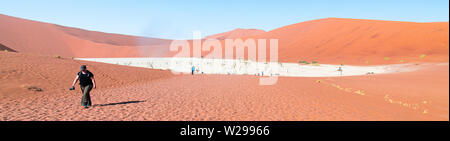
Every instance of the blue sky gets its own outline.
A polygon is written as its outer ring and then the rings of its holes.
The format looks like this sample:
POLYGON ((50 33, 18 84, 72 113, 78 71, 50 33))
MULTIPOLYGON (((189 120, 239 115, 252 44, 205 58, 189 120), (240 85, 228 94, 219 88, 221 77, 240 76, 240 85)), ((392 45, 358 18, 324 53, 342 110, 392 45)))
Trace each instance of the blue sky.
POLYGON ((269 31, 283 26, 305 21, 329 17, 371 19, 403 21, 426 22, 449 21, 449 0, 443 0, 329 0, 237 0, 115 0, 5 0, 0 3, 0 14, 35 20, 91 30, 114 33, 172 39, 192 39, 192 31, 201 31, 203 36, 228 31, 237 28, 254 28, 269 31))

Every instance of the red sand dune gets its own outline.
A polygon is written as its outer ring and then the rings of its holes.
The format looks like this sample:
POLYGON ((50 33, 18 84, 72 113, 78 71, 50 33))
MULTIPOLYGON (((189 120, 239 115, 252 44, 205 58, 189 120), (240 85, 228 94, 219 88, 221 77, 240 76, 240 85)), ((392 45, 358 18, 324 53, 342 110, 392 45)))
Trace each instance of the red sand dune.
POLYGON ((448 64, 449 32, 449 23, 421 23, 331 18, 298 23, 246 38, 279 38, 279 56, 281 61, 295 62, 299 60, 316 61, 320 63, 369 65, 378 64, 390 64, 404 62, 416 62, 422 69, 413 72, 346 77, 314 78, 290 78, 280 77, 277 84, 272 86, 258 86, 258 76, 206 75, 183 75, 175 76, 166 71, 73 60, 69 57, 131 57, 167 55, 169 40, 155 39, 97 32, 59 26, 0 15, 0 49, 11 49, 19 53, 0 51, 0 120, 438 120, 449 121, 449 68, 448 64), (92 91, 92 99, 95 106, 89 109, 82 109, 80 105, 81 94, 79 88, 75 91, 68 90, 81 64, 86 64, 96 77, 98 88, 92 91), (62 58, 54 57, 61 54, 62 58))
POLYGON ((346 19, 338 18, 327 18, 299 23, 279 28, 260 35, 255 36, 251 38, 272 38, 279 39, 279 57, 281 62, 299 62, 299 60, 306 60, 310 62, 314 60, 320 63, 372 65, 375 64, 392 64, 404 62, 448 62, 449 58, 449 22, 431 23, 421 23, 373 20, 346 19), (426 57, 420 58, 423 53, 426 57))
POLYGON ((359 76, 353 77, 307 78, 290 78, 280 77, 276 85, 268 86, 258 85, 258 76, 210 75, 185 75, 173 76, 171 72, 99 63, 79 61, 66 58, 59 59, 55 57, 7 52, 0 52, 0 109, 0 120, 135 120, 248 120, 252 121, 267 120, 438 120, 449 121, 449 88, 448 71, 448 64, 423 64, 424 69, 415 72, 395 74, 359 76), (81 93, 78 86, 74 92, 68 90, 75 75, 81 64, 87 64, 89 69, 94 73, 99 87, 91 92, 94 107, 84 110, 80 105, 81 93), (43 91, 35 91, 38 87, 43 91))
POLYGON ((160 47, 168 48, 170 40, 130 36, 124 35, 104 33, 67 27, 17 18, 0 14, 0 43, 13 49, 19 52, 54 56, 58 55, 66 57, 134 57, 145 56, 146 54, 141 53, 139 49, 149 50, 160 47))
MULTIPOLYGON (((215 38, 234 38, 279 39, 279 60, 283 62, 316 61, 320 63, 337 64, 369 65, 382 64, 392 64, 414 62, 449 62, 449 22, 427 23, 401 22, 391 21, 327 18, 299 23, 283 27, 267 32, 255 30, 238 29, 220 34, 209 36, 215 38)), ((0 43, 19 52, 54 56, 59 55, 69 57, 163 57, 172 56, 178 52, 169 52, 170 40, 130 36, 104 33, 60 26, 0 15, 0 43)), ((209 52, 204 51, 201 55, 206 56, 209 52)), ((190 40, 191 48, 192 52, 192 40, 190 40)), ((225 42, 221 40, 223 48, 225 42)))
POLYGON ((212 35, 204 37, 206 38, 204 39, 216 39, 221 40, 228 39, 243 38, 245 37, 258 35, 266 32, 264 30, 254 29, 245 29, 237 28, 237 29, 230 31, 222 33, 212 35))
MULTIPOLYGON (((298 62, 302 60, 310 62, 317 61, 320 63, 335 64, 368 65, 393 64, 419 62, 449 62, 449 22, 424 23, 406 22, 352 19, 332 18, 322 19, 304 22, 286 26, 270 31, 251 36, 243 36, 243 40, 251 38, 254 39, 267 39, 267 47, 269 44, 268 39, 278 39, 279 43, 278 59, 282 62, 298 62)), ((222 55, 225 56, 225 42, 221 39, 222 47, 222 55)), ((209 52, 205 51, 201 55, 206 56, 209 52)), ((222 35, 229 35, 228 31, 222 35)), ((269 53, 267 53, 267 58, 270 58, 269 53)), ((246 52, 244 58, 248 58, 246 52)), ((192 47, 192 41, 190 43, 192 47)))

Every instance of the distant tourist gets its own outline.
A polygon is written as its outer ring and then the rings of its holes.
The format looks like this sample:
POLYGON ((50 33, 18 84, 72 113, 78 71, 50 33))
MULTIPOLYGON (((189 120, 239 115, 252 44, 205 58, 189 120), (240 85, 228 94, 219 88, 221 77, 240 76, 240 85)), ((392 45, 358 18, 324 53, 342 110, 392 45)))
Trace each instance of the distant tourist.
POLYGON ((195 67, 193 65, 191 69, 192 75, 194 75, 195 67))
POLYGON ((340 66, 337 71, 341 72, 340 73, 340 75, 342 75, 342 71, 343 71, 341 66, 340 66))
POLYGON ((72 87, 70 90, 75 90, 75 85, 79 79, 80 83, 79 82, 80 86, 83 96, 82 95, 81 105, 85 107, 83 108, 87 108, 91 107, 92 103, 90 97, 90 92, 92 89, 93 87, 95 90, 96 86, 96 85, 93 73, 91 73, 88 69, 87 71, 86 65, 82 65, 81 67, 81 71, 79 72, 73 82, 72 87))

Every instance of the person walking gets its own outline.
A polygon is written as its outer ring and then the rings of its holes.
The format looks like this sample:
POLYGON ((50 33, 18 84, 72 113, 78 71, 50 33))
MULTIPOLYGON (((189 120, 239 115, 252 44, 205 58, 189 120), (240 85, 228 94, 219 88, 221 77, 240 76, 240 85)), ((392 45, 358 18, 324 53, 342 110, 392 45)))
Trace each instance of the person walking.
POLYGON ((192 71, 192 75, 194 75, 195 67, 193 65, 191 69, 192 71))
POLYGON ((95 90, 96 86, 95 80, 94 78, 94 74, 87 70, 86 65, 82 65, 80 69, 82 70, 79 72, 78 73, 74 80, 72 84, 72 88, 70 88, 70 90, 74 90, 75 89, 75 85, 79 79, 80 83, 79 82, 80 86, 83 96, 82 94, 81 104, 84 108, 88 108, 91 107, 92 104, 90 96, 90 92, 92 89, 93 87, 95 90))

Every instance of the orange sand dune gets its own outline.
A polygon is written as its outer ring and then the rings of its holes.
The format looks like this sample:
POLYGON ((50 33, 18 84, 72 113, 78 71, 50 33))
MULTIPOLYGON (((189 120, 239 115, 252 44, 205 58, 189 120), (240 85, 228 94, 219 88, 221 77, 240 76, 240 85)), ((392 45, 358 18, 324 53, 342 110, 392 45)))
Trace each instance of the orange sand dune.
POLYGON ((251 121, 268 120, 438 120, 449 121, 449 96, 448 63, 440 64, 419 64, 423 69, 414 72, 395 74, 359 76, 353 77, 309 78, 289 78, 279 77, 277 85, 267 86, 258 85, 258 76, 208 75, 185 75, 173 76, 170 72, 107 64, 79 61, 66 58, 59 59, 55 57, 7 52, 0 52, 0 120, 4 121, 19 120, 144 120, 247 120, 251 121), (84 110, 80 105, 81 94, 79 88, 74 91, 67 90, 81 64, 87 64, 89 69, 94 73, 99 87, 91 92, 94 107, 84 110))
POLYGON ((221 40, 228 39, 243 38, 245 37, 258 35, 266 32, 264 30, 254 29, 244 29, 238 28, 231 31, 226 32, 212 35, 204 37, 206 38, 204 39, 216 39, 221 40))
POLYGON ((209 36, 217 39, 234 38, 279 39, 279 57, 281 62, 316 61, 320 63, 366 65, 416 62, 421 69, 413 72, 345 77, 313 78, 291 78, 279 77, 277 85, 267 86, 258 85, 259 76, 209 75, 174 75, 168 71, 156 70, 74 60, 70 57, 151 57, 170 56, 176 53, 168 50, 169 40, 104 33, 15 18, 0 14, 0 120, 444 120, 449 121, 449 53, 449 22, 437 23, 421 23, 331 18, 310 21, 286 26, 267 32, 240 29, 226 33, 209 36), (92 91, 93 108, 83 110, 80 105, 81 94, 79 88, 73 92, 68 90, 81 64, 86 64, 96 77, 98 88, 92 91))
POLYGON ((143 37, 139 37, 126 35, 116 34, 106 33, 94 31, 90 31, 81 29, 62 26, 56 25, 58 29, 62 30, 63 31, 68 34, 87 40, 98 43, 109 44, 119 46, 136 46, 153 45, 170 44, 171 40, 160 39, 143 37))
POLYGON ((139 50, 143 49, 148 50, 154 50, 151 48, 168 48, 169 40, 129 36, 125 35, 113 34, 90 31, 51 24, 16 18, 0 14, 0 39, 0 43, 13 49, 19 52, 54 56, 58 55, 66 57, 137 57, 144 56, 147 55, 139 50))
MULTIPOLYGON (((279 39, 279 60, 283 62, 297 62, 301 60, 332 64, 350 64, 363 65, 390 64, 414 62, 448 62, 449 42, 449 22, 433 23, 422 23, 386 21, 331 18, 323 19, 304 22, 283 27, 267 32, 256 30, 237 29, 232 31, 214 35, 207 37, 220 39, 228 38, 279 39)), ((0 43, 19 52, 30 53, 54 56, 59 55, 69 57, 165 57, 172 56, 178 52, 169 52, 170 40, 111 34, 66 27, 16 18, 0 15, 0 43)), ((206 56, 209 52, 204 51, 201 56, 206 56)), ((223 39, 221 47, 225 47, 223 39)), ((192 41, 189 41, 191 46, 192 53, 192 41)))
MULTIPOLYGON (((268 39, 278 39, 279 43, 278 59, 282 62, 298 62, 302 60, 310 62, 317 61, 320 63, 335 64, 368 65, 391 64, 418 62, 449 62, 449 22, 424 23, 388 21, 333 18, 327 18, 299 23, 286 26, 270 31, 251 36, 241 36, 244 40, 249 38, 256 39, 267 39, 267 47, 269 44, 268 39)), ((225 56, 225 41, 221 39, 222 49, 222 56, 225 56)), ((216 36, 225 36, 230 34, 230 31, 216 36)), ((204 51, 201 56, 205 56, 211 52, 204 51)), ((244 58, 248 58, 247 49, 244 58)), ((268 52, 266 58, 271 58, 268 52)), ((193 41, 189 41, 191 46, 193 41)))
MULTIPOLYGON (((417 62, 449 62, 449 22, 425 23, 403 22, 390 21, 329 18, 304 22, 286 26, 267 32, 256 30, 237 29, 232 31, 214 35, 207 38, 230 38, 279 39, 279 58, 280 62, 318 61, 319 63, 363 65, 390 64, 417 62)), ((169 51, 170 40, 111 34, 66 27, 0 15, 0 43, 19 52, 54 56, 59 55, 67 57, 169 57, 177 53, 169 51)), ((205 56, 210 52, 204 51, 201 56, 205 56)), ((223 39, 221 47, 225 47, 223 39)), ((192 40, 190 40, 191 49, 192 53, 192 40)), ((223 49, 222 54, 226 54, 223 49)))
POLYGON ((448 62, 449 58, 449 22, 433 23, 422 23, 370 20, 349 19, 333 18, 328 18, 326 19, 314 20, 286 26, 268 32, 260 35, 253 36, 252 38, 272 38, 279 39, 279 57, 282 62, 298 62, 299 60, 314 61, 319 61, 319 63, 372 65, 373 64, 390 64, 410 62, 448 62), (424 54, 426 57, 419 57, 424 54))

